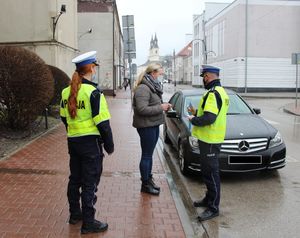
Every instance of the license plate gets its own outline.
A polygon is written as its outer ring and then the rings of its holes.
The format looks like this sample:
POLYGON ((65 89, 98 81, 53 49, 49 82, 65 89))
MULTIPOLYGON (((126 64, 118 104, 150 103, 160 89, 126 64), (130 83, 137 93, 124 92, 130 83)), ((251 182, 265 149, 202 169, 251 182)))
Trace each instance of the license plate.
POLYGON ((253 156, 249 155, 245 156, 246 155, 242 156, 230 155, 232 156, 228 156, 228 164, 262 164, 262 156, 257 155, 253 156))

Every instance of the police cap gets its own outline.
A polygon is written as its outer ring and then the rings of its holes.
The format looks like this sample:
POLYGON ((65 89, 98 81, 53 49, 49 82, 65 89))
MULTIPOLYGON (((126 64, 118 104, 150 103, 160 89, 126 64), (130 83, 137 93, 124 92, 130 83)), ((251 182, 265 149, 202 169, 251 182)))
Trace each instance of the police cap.
POLYGON ((221 69, 215 66, 209 65, 202 65, 201 73, 200 76, 202 77, 205 75, 203 74, 207 72, 212 73, 214 73, 218 75, 219 75, 220 70, 221 69))
POLYGON ((78 56, 73 59, 72 58, 72 63, 75 63, 77 69, 78 68, 88 64, 94 64, 98 66, 99 64, 97 62, 96 57, 97 51, 89 51, 91 52, 87 52, 78 56))

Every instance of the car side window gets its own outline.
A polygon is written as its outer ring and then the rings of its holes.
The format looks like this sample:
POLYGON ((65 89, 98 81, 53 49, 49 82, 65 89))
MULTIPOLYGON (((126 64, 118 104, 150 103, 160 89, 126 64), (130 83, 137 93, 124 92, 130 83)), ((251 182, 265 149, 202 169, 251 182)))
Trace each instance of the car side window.
POLYGON ((177 93, 174 95, 173 96, 170 100, 169 103, 172 104, 174 111, 175 109, 174 105, 175 105, 177 100, 179 96, 179 93, 177 93))
POLYGON ((176 114, 181 114, 181 110, 182 100, 182 95, 178 95, 178 97, 176 101, 174 107, 173 105, 174 110, 178 113, 176 114))

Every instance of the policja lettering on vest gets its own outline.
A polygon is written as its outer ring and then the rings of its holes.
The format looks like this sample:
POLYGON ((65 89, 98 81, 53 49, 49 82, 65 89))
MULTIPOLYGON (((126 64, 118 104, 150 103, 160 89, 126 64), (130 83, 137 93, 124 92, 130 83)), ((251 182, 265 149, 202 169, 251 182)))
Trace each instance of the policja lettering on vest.
POLYGON ((194 202, 194 207, 204 207, 207 209, 198 216, 199 221, 207 220, 215 217, 219 215, 220 191, 220 187, 219 164, 218 155, 220 151, 220 147, 224 140, 226 131, 226 117, 229 104, 229 98, 226 92, 220 83, 219 74, 220 69, 214 66, 204 65, 202 67, 201 76, 206 90, 208 90, 204 96, 200 100, 197 112, 194 108, 187 109, 195 115, 189 116, 188 117, 193 126, 192 131, 192 135, 198 139, 200 154, 200 160, 202 176, 204 183, 206 184, 207 190, 206 194, 203 199, 194 202))
POLYGON ((82 220, 81 233, 84 234, 105 231, 108 227, 107 223, 95 220, 95 209, 94 205, 97 200, 96 193, 102 171, 103 155, 103 146, 108 155, 114 152, 114 146, 112 133, 109 121, 110 115, 105 98, 101 91, 97 88, 97 84, 92 82, 92 77, 96 72, 95 66, 98 65, 96 61, 96 51, 92 51, 78 56, 71 61, 76 64, 76 69, 73 75, 72 80, 70 85, 62 91, 62 97, 60 111, 61 118, 65 125, 67 130, 68 142, 68 148, 70 156, 70 172, 67 195, 68 197, 70 217, 69 224, 75 224, 82 220))
MULTIPOLYGON (((76 109, 85 109, 85 104, 83 100, 82 100, 78 102, 76 107, 78 108, 76 109)), ((68 101, 66 100, 64 100, 64 107, 66 107, 68 103, 68 101)))

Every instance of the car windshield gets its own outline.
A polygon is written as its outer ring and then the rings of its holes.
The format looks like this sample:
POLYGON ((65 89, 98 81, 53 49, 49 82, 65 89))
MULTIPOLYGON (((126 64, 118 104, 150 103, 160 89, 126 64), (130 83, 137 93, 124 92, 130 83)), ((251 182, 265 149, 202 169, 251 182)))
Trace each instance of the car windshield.
MULTIPOLYGON (((234 94, 228 94, 230 103, 229 104, 229 108, 227 114, 250 114, 252 113, 249 107, 248 106, 241 98, 234 94)), ((187 107, 190 105, 191 105, 196 109, 197 109, 202 95, 195 95, 191 96, 186 96, 184 102, 183 115, 188 115, 187 107)))

